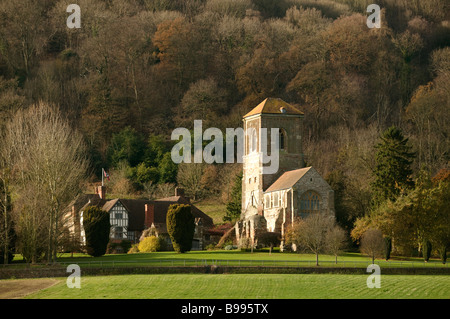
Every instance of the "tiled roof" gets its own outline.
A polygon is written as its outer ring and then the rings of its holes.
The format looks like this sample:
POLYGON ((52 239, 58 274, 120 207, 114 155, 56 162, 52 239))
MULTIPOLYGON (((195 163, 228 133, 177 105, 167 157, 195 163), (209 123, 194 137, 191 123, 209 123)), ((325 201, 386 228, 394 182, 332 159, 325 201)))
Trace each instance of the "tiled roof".
POLYGON ((173 196, 156 200, 130 199, 121 199, 117 198, 108 201, 100 198, 97 194, 82 194, 71 203, 75 206, 76 211, 82 211, 88 206, 96 206, 107 212, 108 212, 120 201, 129 213, 129 220, 128 230, 144 230, 145 226, 145 204, 154 205, 154 223, 165 227, 167 211, 170 205, 175 204, 191 204, 191 211, 195 218, 202 218, 203 225, 207 228, 212 228, 214 225, 212 218, 204 213, 194 205, 190 203, 189 199, 183 196, 173 196))
MULTIPOLYGON (((155 214, 154 219, 155 223, 166 223, 166 217, 169 206, 173 204, 191 204, 191 212, 195 218, 202 218, 203 225, 207 228, 213 227, 214 225, 212 218, 204 213, 194 205, 189 203, 189 202, 185 197, 181 196, 176 196, 178 200, 168 200, 161 199, 154 201, 155 214)), ((171 198, 173 199, 176 197, 171 198)))
POLYGON ((155 201, 169 201, 178 202, 180 200, 181 196, 171 196, 169 197, 162 198, 158 199, 155 199, 155 201))
POLYGON ((91 206, 96 206, 102 208, 107 202, 106 200, 102 199, 97 195, 99 194, 89 194, 89 196, 85 197, 85 204, 79 208, 79 211, 83 211, 86 207, 91 206))
POLYGON ((109 212, 119 200, 118 198, 116 199, 110 200, 105 203, 102 208, 103 211, 109 212))
POLYGON ((124 206, 128 212, 128 219, 129 223, 128 228, 130 230, 136 230, 140 231, 144 229, 145 217, 145 204, 151 204, 154 202, 149 200, 135 199, 120 199, 120 201, 124 206))
POLYGON ((299 115, 304 115, 304 113, 299 110, 295 107, 278 98, 266 98, 266 99, 244 116, 244 118, 247 117, 258 114, 278 114, 299 115))
POLYGON ((269 192, 286 189, 290 188, 308 172, 312 167, 305 167, 307 168, 303 168, 295 170, 288 171, 282 174, 265 192, 269 192))

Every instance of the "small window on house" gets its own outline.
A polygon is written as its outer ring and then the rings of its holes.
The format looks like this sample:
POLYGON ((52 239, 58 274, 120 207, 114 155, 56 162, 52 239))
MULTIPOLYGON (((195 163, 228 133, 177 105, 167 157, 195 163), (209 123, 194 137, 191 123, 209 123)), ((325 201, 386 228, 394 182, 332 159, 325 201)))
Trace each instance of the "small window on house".
POLYGON ((127 239, 133 242, 137 241, 136 240, 136 235, 134 231, 128 231, 127 234, 127 239))
POLYGON ((118 219, 123 219, 123 214, 121 211, 120 213, 118 212, 115 213, 115 218, 118 219))
POLYGON ((257 177, 254 177, 254 181, 256 184, 257 180, 257 177))
POLYGON ((275 207, 279 207, 279 197, 278 192, 277 192, 273 193, 274 208, 275 207))
POLYGON ((114 232, 114 238, 119 239, 123 238, 123 234, 124 232, 123 227, 115 227, 114 232))
POLYGON ((251 184, 251 179, 250 177, 248 183, 251 184))
POLYGON ((266 208, 270 208, 270 204, 271 200, 270 199, 270 195, 266 195, 265 198, 265 202, 266 208))

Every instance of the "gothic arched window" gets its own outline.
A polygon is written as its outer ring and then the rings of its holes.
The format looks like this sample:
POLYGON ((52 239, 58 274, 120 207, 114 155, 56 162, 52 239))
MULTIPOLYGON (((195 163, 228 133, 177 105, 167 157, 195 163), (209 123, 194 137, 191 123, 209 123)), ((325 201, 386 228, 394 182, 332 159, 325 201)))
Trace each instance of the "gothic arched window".
POLYGON ((320 197, 316 192, 309 190, 302 194, 300 200, 300 213, 302 217, 308 216, 306 215, 308 214, 315 213, 319 212, 320 208, 320 197))
POLYGON ((287 138, 286 133, 283 129, 279 129, 279 149, 282 150, 286 150, 287 146, 287 138))

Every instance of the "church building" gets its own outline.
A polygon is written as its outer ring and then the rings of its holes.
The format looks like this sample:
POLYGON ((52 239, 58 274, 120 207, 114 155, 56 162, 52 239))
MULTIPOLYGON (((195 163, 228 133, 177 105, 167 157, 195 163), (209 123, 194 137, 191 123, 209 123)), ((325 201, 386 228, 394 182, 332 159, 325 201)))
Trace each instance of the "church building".
POLYGON ((243 117, 243 126, 245 134, 243 164, 242 195, 242 208, 241 219, 236 225, 236 236, 237 240, 244 237, 253 240, 259 231, 279 232, 283 238, 288 227, 293 224, 295 218, 304 218, 311 214, 322 213, 334 218, 334 192, 329 185, 313 167, 305 167, 302 146, 303 121, 304 113, 279 98, 267 98, 243 117), (279 167, 275 173, 263 173, 263 169, 266 165, 261 160, 263 151, 270 150, 271 139, 270 134, 272 128, 278 128, 279 167), (266 127, 268 145, 261 145, 264 140, 260 136, 266 127))

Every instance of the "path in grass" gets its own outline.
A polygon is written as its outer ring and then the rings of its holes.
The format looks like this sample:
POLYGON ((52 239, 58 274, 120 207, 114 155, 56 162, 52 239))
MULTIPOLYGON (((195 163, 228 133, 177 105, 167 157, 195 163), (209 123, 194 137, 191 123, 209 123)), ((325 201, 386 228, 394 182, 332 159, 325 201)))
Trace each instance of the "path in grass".
POLYGON ((28 280, 30 279, 8 280, 0 280, 0 299, 12 299, 21 298, 29 294, 51 286, 60 282, 56 279, 45 278, 43 279, 36 279, 28 280))
POLYGON ((387 275, 381 277, 381 288, 375 288, 369 289, 366 284, 367 275, 311 274, 294 275, 288 274, 247 274, 209 275, 197 274, 177 274, 175 275, 126 275, 112 276, 82 277, 81 284, 81 289, 68 289, 64 279, 59 284, 27 296, 27 298, 57 298, 72 299, 96 298, 119 299, 123 298, 136 299, 247 299, 301 299, 305 298, 336 299, 347 299, 351 298, 362 299, 407 299, 412 298, 424 299, 428 298, 439 299, 450 299, 450 276, 435 276, 387 275))

